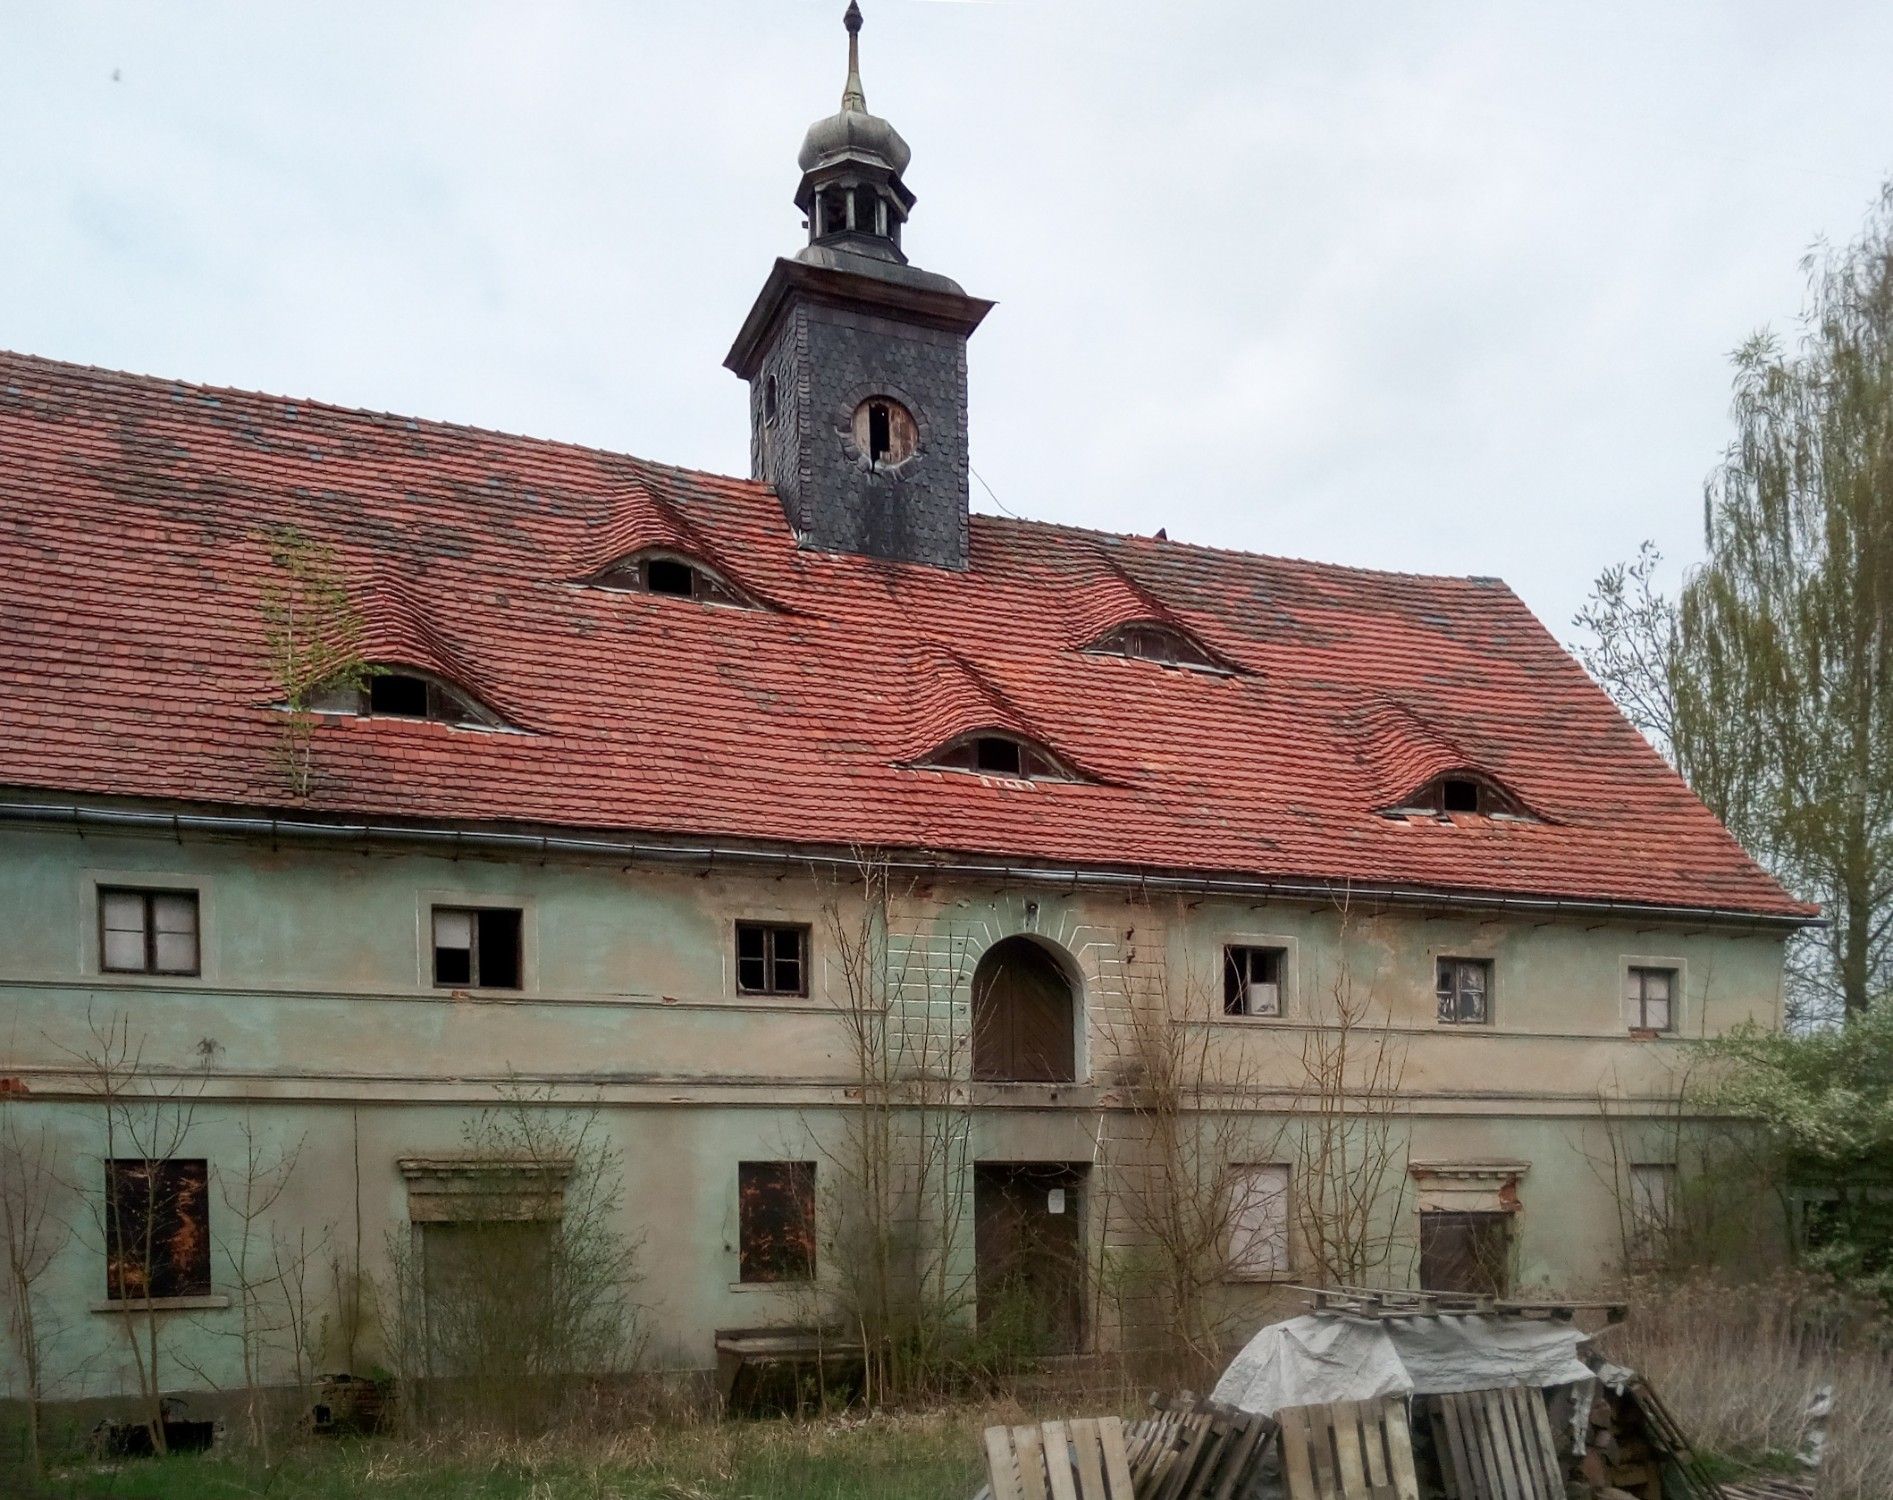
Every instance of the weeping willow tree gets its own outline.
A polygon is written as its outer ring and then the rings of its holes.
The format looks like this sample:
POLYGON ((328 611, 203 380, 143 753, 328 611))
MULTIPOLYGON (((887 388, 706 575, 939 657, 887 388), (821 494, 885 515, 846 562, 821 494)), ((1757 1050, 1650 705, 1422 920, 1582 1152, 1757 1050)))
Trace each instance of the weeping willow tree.
POLYGON ((1679 767, 1735 834, 1800 893, 1823 904, 1830 919, 1828 981, 1851 1017, 1886 987, 1893 946, 1893 191, 1887 187, 1858 239, 1843 248, 1820 246, 1806 259, 1810 296, 1799 339, 1788 349, 1767 332, 1750 339, 1736 354, 1735 438, 1705 490, 1708 560, 1682 590, 1670 652, 1673 753, 1679 767))

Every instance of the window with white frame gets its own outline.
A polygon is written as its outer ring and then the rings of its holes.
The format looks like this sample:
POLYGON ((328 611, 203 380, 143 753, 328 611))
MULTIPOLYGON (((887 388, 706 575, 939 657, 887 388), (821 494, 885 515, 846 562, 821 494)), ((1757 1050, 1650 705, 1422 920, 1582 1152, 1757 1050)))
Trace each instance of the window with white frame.
POLYGON ((1674 1030, 1679 971, 1670 966, 1632 965, 1626 969, 1626 1003, 1628 1024, 1632 1029, 1665 1032, 1674 1030))
POLYGON ((1284 1164, 1245 1164, 1230 1168, 1230 1201, 1228 1207, 1230 1280, 1268 1280, 1287 1274, 1290 1269, 1290 1168, 1284 1164))

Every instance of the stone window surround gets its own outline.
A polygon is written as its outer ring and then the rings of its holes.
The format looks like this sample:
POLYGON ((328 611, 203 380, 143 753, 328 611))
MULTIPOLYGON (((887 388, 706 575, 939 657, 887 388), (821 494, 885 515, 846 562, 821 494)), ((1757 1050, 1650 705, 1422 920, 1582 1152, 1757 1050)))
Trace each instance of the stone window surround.
POLYGON ((1617 959, 1615 1005, 1619 1029, 1642 1038, 1679 1038, 1685 1035, 1685 1023, 1689 1018, 1687 961, 1679 956, 1623 954, 1617 959), (1675 975, 1672 992, 1670 1026, 1666 1031, 1647 1030, 1636 1025, 1631 1017, 1628 996, 1629 973, 1634 968, 1671 969, 1675 975))
POLYGON ((408 1217, 410 1225, 467 1223, 498 1219, 513 1221, 557 1221, 563 1217, 565 1185, 575 1164, 569 1159, 539 1161, 521 1157, 463 1155, 400 1157, 396 1162, 406 1184, 408 1217), (476 1196, 508 1198, 511 1207, 500 1216, 488 1211, 469 1215, 465 1205, 476 1196))
POLYGON ((931 447, 932 429, 922 405, 901 387, 887 380, 873 380, 852 385, 836 410, 835 428, 844 455, 849 462, 872 476, 892 480, 906 479, 923 463, 931 447), (854 440, 854 415, 862 404, 876 397, 885 397, 902 405, 915 423, 917 435, 913 453, 897 464, 876 466, 854 440))
POLYGON ((1519 1183, 1532 1167, 1528 1160, 1495 1158, 1452 1160, 1408 1160, 1407 1172, 1415 1186, 1417 1212, 1478 1213, 1519 1213, 1523 1206, 1518 1194, 1519 1183))
POLYGON ((84 920, 79 923, 77 969, 87 979, 110 985, 203 986, 218 979, 215 881, 205 875, 164 870, 88 868, 79 872, 79 889, 74 898, 83 908, 84 920), (104 969, 98 913, 102 890, 111 888, 196 893, 198 914, 198 968, 195 974, 163 974, 115 971, 104 969))
POLYGON ((1211 1022, 1236 1026, 1269 1026, 1299 1019, 1302 1013, 1301 996, 1301 969, 1298 937, 1284 933, 1232 929, 1219 932, 1216 937, 1211 992, 1215 1008, 1211 1022), (1232 1016, 1222 1010, 1224 951, 1231 946, 1282 949, 1279 1014, 1232 1016))

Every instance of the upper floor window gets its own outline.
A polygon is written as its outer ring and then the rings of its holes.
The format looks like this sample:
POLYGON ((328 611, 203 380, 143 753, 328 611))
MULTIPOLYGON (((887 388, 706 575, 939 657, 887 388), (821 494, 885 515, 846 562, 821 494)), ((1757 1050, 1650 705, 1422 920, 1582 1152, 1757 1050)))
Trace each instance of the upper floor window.
POLYGON ((741 993, 786 996, 805 996, 808 992, 809 927, 802 925, 743 921, 736 923, 736 968, 738 989, 741 993))
POLYGON ((1282 1012, 1282 976, 1285 952, 1282 948, 1240 945, 1227 945, 1224 950, 1224 1013, 1230 1016, 1280 1016, 1282 1012))
POLYGON ((1439 958, 1436 970, 1436 991, 1438 1018, 1442 1024, 1489 1025, 1491 1018, 1490 994, 1493 966, 1489 959, 1439 958))
POLYGON ((101 888, 98 894, 101 969, 108 972, 195 976, 200 973, 199 905, 197 892, 189 890, 101 888))
POLYGON ((933 769, 966 771, 1013 779, 1077 780, 1047 749, 1010 735, 986 733, 965 736, 946 745, 925 760, 924 764, 933 769))
POLYGON ((1626 1001, 1629 1025, 1632 1029, 1665 1032, 1673 1029, 1675 1017, 1675 996, 1678 974, 1675 968, 1633 965, 1626 970, 1626 1001))
POLYGON ((433 984, 442 988, 518 989, 522 987, 522 912, 519 908, 491 907, 476 908, 437 906, 432 909, 433 984))
POLYGON ((594 581, 598 586, 696 600, 701 602, 754 608, 753 602, 732 584, 699 561, 676 553, 648 552, 623 559, 603 571, 594 581))
POLYGON ((765 377, 762 398, 764 424, 773 428, 778 418, 778 386, 777 377, 772 373, 765 377))
POLYGON ((1181 630, 1159 621, 1135 621, 1114 628, 1085 648, 1089 653, 1121 656, 1152 661, 1165 666, 1179 666, 1224 674, 1229 672, 1229 667, 1193 638, 1181 630))
POLYGON ((121 1301, 206 1296, 212 1291, 207 1162, 201 1159, 133 1159, 107 1159, 104 1207, 108 1301, 121 1301))

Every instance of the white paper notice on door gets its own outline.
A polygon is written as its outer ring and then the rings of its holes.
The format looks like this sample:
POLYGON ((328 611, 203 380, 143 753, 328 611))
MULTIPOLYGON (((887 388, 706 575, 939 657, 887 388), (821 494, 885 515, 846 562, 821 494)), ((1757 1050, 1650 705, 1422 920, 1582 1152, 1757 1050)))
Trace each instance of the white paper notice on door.
POLYGON ((1056 1215, 1066 1212, 1066 1190, 1060 1186, 1048 1190, 1047 1197, 1047 1212, 1056 1215))

